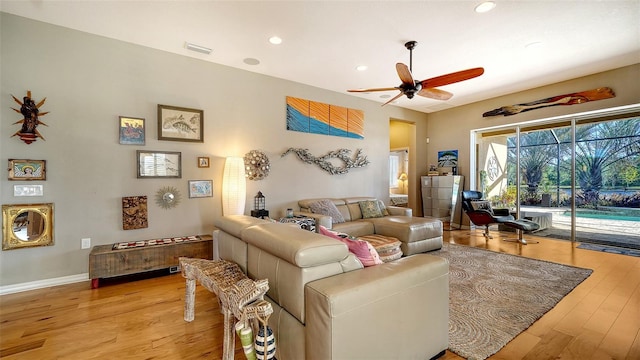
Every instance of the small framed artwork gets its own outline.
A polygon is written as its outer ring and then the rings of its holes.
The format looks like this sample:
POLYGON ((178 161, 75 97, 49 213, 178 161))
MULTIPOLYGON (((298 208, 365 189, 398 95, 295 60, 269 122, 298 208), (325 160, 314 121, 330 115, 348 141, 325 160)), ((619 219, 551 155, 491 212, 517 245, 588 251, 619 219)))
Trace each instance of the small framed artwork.
POLYGON ((203 137, 203 127, 204 123, 203 116, 203 110, 192 109, 165 105, 158 105, 158 140, 186 141, 187 142, 204 142, 203 137))
POLYGON ((14 197, 33 196, 43 196, 43 185, 14 185, 14 197))
POLYGON ((123 230, 130 230, 135 229, 148 228, 147 196, 131 196, 127 197, 122 197, 122 210, 123 230))
POLYGON ((213 197, 212 189, 213 185, 213 180, 189 180, 189 197, 192 198, 213 197))
POLYGON ((138 118, 119 116, 119 143, 125 145, 145 145, 145 118, 138 118))
POLYGON ((15 159, 9 159, 9 180, 21 180, 25 181, 38 180, 46 180, 46 160, 37 160, 15 159))
POLYGON ((137 178, 181 178, 181 152, 153 151, 149 151, 137 150, 137 178))
POLYGON ((210 161, 209 157, 198 157, 198 168, 209 168, 210 166, 210 161))

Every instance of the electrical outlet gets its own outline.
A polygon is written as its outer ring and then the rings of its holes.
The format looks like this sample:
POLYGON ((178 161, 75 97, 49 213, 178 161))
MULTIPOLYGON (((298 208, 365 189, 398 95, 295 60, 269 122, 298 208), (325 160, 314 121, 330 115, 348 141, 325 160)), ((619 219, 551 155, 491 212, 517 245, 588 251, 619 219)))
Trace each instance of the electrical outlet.
POLYGON ((89 249, 91 246, 91 238, 82 238, 81 241, 81 249, 89 249))

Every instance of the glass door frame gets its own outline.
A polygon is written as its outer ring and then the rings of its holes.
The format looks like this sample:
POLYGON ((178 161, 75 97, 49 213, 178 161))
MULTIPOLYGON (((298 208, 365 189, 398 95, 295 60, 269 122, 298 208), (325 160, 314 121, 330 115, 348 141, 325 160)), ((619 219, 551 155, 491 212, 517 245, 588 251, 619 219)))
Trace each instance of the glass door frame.
POLYGON ((478 139, 482 134, 495 132, 498 133, 503 132, 516 134, 516 216, 519 217, 520 213, 520 137, 520 132, 524 129, 532 130, 538 128, 542 129, 548 127, 571 126, 571 198, 570 202, 571 206, 571 222, 570 239, 573 244, 576 239, 576 126, 581 123, 586 123, 590 121, 602 121, 620 118, 640 116, 640 104, 629 105, 580 113, 572 114, 517 123, 507 124, 470 130, 469 144, 470 151, 469 164, 470 162, 469 182, 469 189, 473 190, 477 189, 477 176, 479 172, 477 161, 478 157, 477 149, 478 139))

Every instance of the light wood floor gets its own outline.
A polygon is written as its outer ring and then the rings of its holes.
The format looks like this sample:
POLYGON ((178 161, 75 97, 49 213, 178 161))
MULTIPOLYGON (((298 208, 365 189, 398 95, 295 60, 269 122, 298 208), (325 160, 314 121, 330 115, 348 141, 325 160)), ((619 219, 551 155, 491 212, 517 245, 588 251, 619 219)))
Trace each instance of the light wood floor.
MULTIPOLYGON (((222 319, 216 300, 202 286, 197 287, 195 320, 190 323, 183 322, 184 279, 178 274, 142 280, 110 283, 98 289, 91 290, 89 281, 50 288, 0 296, 0 358, 9 360, 20 359, 221 359, 222 319)), ((524 246, 495 238, 486 243, 479 231, 457 230, 445 232, 445 241, 593 269, 593 274, 569 294, 553 309, 508 344, 490 359, 640 359, 640 258, 598 252, 574 248, 570 242, 531 237, 542 243, 524 246)), ((236 359, 245 359, 238 344, 236 344, 236 359)), ((442 359, 462 359, 448 351, 442 359)), ((510 232, 503 236, 514 236, 510 232)))

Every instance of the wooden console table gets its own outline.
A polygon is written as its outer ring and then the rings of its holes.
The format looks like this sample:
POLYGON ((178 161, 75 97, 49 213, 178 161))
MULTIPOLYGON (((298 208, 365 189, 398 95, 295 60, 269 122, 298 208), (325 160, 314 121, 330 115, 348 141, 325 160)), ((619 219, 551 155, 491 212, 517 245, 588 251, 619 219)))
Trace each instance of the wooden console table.
POLYGON ((93 246, 89 256, 89 277, 91 281, 91 289, 99 288, 99 279, 140 273, 149 271, 165 269, 179 266, 179 258, 184 257, 208 259, 213 259, 213 240, 211 235, 199 235, 197 240, 193 240, 173 243, 113 250, 113 244, 93 246))

